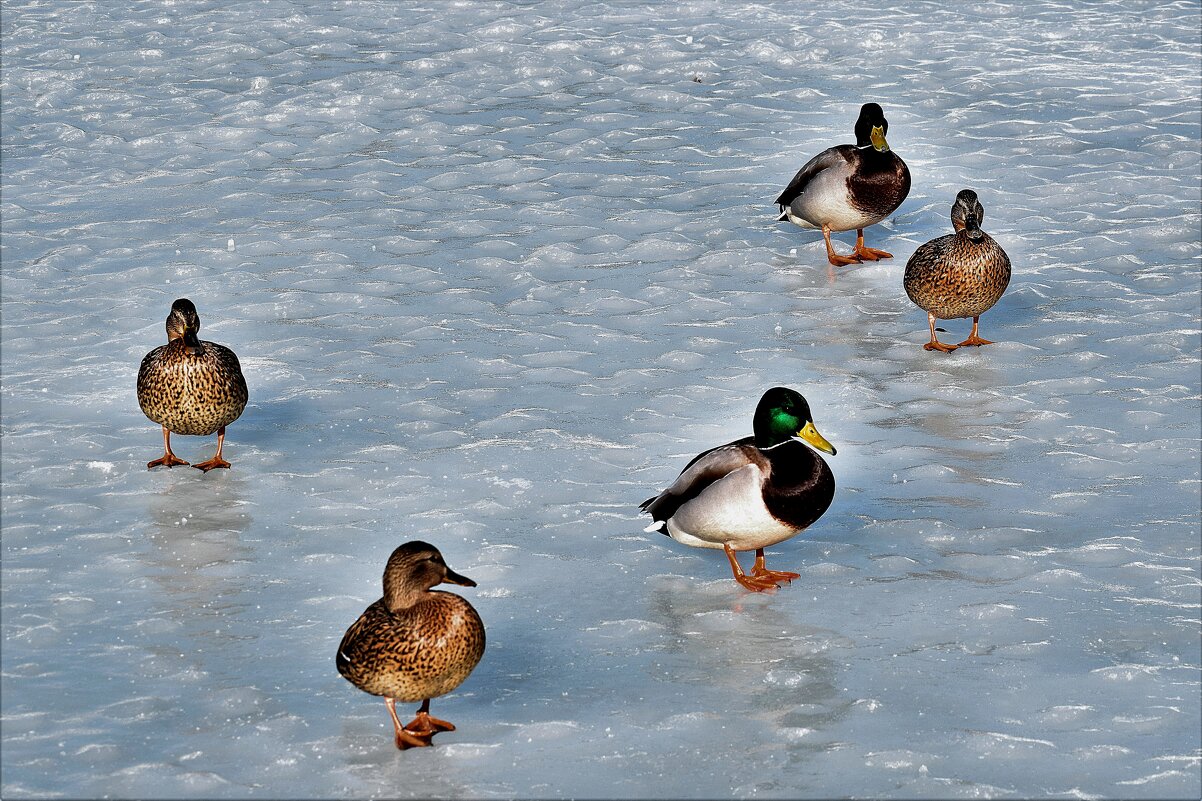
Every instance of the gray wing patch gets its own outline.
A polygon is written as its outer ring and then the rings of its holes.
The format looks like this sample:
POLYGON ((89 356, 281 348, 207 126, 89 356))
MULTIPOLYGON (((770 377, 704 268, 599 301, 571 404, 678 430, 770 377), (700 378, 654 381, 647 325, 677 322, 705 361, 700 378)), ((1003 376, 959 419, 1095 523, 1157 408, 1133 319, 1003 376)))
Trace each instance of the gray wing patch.
POLYGON ((747 441, 741 440, 711 450, 702 454, 687 466, 674 483, 658 495, 641 504, 641 509, 651 514, 655 521, 667 521, 684 504, 695 498, 714 483, 740 468, 759 462, 758 453, 747 441))
POLYGON ((747 511, 763 507, 762 492, 764 474, 759 464, 747 463, 708 486, 698 495, 676 510, 672 518, 672 529, 709 541, 716 532, 732 533, 743 524, 754 523, 749 517, 747 511))
POLYGON ((852 145, 839 145, 828 149, 818 154, 802 167, 775 201, 780 206, 782 211, 803 192, 808 184, 815 176, 824 171, 847 163, 849 156, 857 149, 852 145))

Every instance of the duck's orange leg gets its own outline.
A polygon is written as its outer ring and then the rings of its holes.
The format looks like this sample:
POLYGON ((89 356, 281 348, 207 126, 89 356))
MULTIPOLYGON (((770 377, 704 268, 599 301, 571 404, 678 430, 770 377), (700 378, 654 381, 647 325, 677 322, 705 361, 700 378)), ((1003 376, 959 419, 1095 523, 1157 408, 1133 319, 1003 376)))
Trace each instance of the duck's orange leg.
POLYGON ((229 469, 232 464, 222 458, 222 452, 225 433, 225 428, 223 425, 218 431, 218 445, 216 453, 213 458, 204 462, 192 465, 192 466, 205 472, 215 468, 224 468, 229 469))
POLYGON ((169 468, 178 465, 182 465, 187 466, 189 463, 175 456, 171 450, 169 438, 170 434, 169 430, 164 426, 162 426, 165 450, 165 454, 160 458, 147 463, 148 469, 152 469, 157 466, 165 466, 169 468))
POLYGON ((431 745, 432 732, 428 735, 423 735, 411 732, 402 727, 395 709, 395 699, 386 696, 385 702, 393 722, 395 735, 394 739, 397 749, 404 750, 411 747, 427 747, 431 745))
POLYGON ((439 731, 454 731, 456 727, 449 722, 435 718, 429 715, 429 709, 430 699, 425 699, 414 720, 405 726, 404 730, 415 736, 429 738, 439 731))
POLYGON ((767 569, 765 563, 765 556, 763 547, 756 550, 756 557, 751 576, 758 578, 765 578, 778 584, 782 582, 788 583, 793 579, 799 578, 801 574, 788 571, 775 571, 767 569))
POLYGON ((725 543, 723 547, 731 565, 735 580, 746 588, 757 592, 776 589, 778 585, 770 579, 746 575, 739 564, 734 551, 725 543))
POLYGON ((937 339, 935 328, 936 319, 933 313, 928 312, 928 317, 930 330, 931 340, 923 346, 925 350, 938 350, 942 352, 949 353, 956 349, 959 345, 950 345, 939 342, 937 339))
POLYGON ((853 254, 860 259, 865 260, 874 261, 885 258, 892 258, 892 254, 882 250, 867 247, 864 243, 863 228, 857 229, 857 241, 853 254))
POLYGON ((973 326, 969 337, 965 340, 958 344, 958 346, 978 346, 986 344, 993 344, 993 341, 982 339, 978 334, 978 327, 979 315, 973 317, 973 326))
POLYGON ((829 263, 834 266, 842 266, 860 263, 861 259, 854 255, 848 256, 841 256, 834 251, 830 236, 831 236, 831 229, 829 225, 823 224, 822 229, 829 263))

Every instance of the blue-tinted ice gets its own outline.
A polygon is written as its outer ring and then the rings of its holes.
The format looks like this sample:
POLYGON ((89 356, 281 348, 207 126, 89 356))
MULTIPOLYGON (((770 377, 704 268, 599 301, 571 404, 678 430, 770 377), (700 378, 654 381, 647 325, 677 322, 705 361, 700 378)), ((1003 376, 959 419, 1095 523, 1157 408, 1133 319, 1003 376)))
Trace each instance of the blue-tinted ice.
MULTIPOLYGON (((934 4, 902 0, 871 14, 859 3, 538 4, 75 3, 14 0, 3 11, 3 349, 2 760, 4 797, 667 796, 1198 797, 1200 776, 1199 367, 1199 45, 1197 3, 934 4), (804 576, 774 595, 750 596, 734 584, 724 557, 642 532, 636 504, 668 484, 692 453, 748 433, 756 399, 776 383, 801 389, 837 455, 835 504, 806 534, 771 550, 769 564, 804 576), (472 678, 431 710, 459 725, 429 749, 397 753, 384 705, 339 678, 333 653, 345 627, 378 595, 384 559, 399 542, 426 538, 480 588, 462 589, 488 623, 489 649, 472 678), (181 295, 198 304, 206 337, 235 348, 250 383, 251 405, 227 433, 228 471, 145 471, 162 438, 137 407, 133 382, 141 355, 163 341, 166 310, 181 295), (903 207, 868 237, 896 259, 829 273, 820 236, 775 221, 772 199, 806 158, 844 141, 863 101, 880 101, 915 185, 903 207), (963 187, 976 189, 1016 270, 1008 292, 980 325, 997 344, 947 355, 923 352, 927 321, 901 289, 904 261, 920 243, 950 231, 950 202, 963 187)), ((213 455, 216 439, 173 438, 176 453, 192 462, 213 455)), ((969 321, 949 321, 947 342, 966 337, 969 321)))

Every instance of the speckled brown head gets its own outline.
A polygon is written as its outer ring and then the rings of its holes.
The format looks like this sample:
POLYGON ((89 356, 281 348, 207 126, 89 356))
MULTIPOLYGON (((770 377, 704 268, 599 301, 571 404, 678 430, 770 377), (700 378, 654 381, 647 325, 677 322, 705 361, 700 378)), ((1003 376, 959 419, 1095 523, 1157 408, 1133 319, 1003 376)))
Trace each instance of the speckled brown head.
POLYGON ((974 241, 980 241, 985 235, 980 227, 984 216, 984 210, 975 192, 969 189, 959 191, 951 211, 951 220, 956 231, 965 231, 968 238, 974 241))
POLYGON ((200 327, 200 320, 195 306, 189 299, 181 298, 174 301, 166 320, 166 330, 169 341, 183 337, 189 332, 197 334, 200 327))
POLYGON ((411 541, 395 549, 387 562, 383 576, 383 598, 389 610, 395 612, 409 608, 423 598, 432 587, 444 582, 475 588, 476 582, 449 569, 437 548, 423 541, 411 541))

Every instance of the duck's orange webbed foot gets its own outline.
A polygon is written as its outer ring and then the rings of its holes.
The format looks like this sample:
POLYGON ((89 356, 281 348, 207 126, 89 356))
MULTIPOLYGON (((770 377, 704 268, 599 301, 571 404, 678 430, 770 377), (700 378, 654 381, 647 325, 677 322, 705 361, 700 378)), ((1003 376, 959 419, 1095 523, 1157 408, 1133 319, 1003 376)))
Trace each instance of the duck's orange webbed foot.
POLYGON ((843 266, 862 263, 860 258, 856 256, 843 256, 832 251, 828 252, 828 262, 833 266, 843 266))
POLYGON ((734 551, 725 543, 723 547, 730 563, 735 580, 744 587, 755 592, 774 590, 778 588, 777 582, 765 576, 745 574, 738 562, 734 551))
POLYGON ((874 261, 882 259, 894 258, 891 253, 881 250, 864 246, 855 248, 854 255, 863 260, 874 261))
POLYGON ((165 452, 163 456, 147 463, 147 468, 152 469, 157 466, 165 466, 169 468, 178 465, 187 466, 189 463, 175 456, 170 447, 170 432, 165 426, 161 426, 163 435, 165 452))
POLYGON ((970 336, 959 344, 959 346, 978 346, 986 344, 993 344, 992 341, 981 338, 978 333, 978 328, 979 316, 973 317, 973 324, 970 336))
POLYGON ((744 574, 735 576, 736 581, 744 587, 752 591, 757 592, 771 591, 778 589, 778 585, 775 581, 765 578, 752 576, 744 574))
POLYGON ((923 346, 924 350, 932 351, 937 350, 946 353, 950 353, 956 349, 959 345, 948 345, 938 341, 936 333, 936 316, 932 313, 928 311, 928 320, 931 340, 923 346))
POLYGON ((403 729, 395 731, 394 743, 399 750, 405 750, 412 747, 430 747, 432 744, 432 733, 427 735, 415 734, 403 729))
POLYGON ((193 467, 201 470, 206 473, 210 470, 217 468, 231 469, 231 463, 222 458, 222 454, 225 432, 224 426, 218 430, 218 441, 217 450, 215 456, 211 459, 201 463, 194 464, 193 467))
POLYGON ((405 726, 404 730, 416 736, 429 738, 439 731, 453 731, 457 728, 450 722, 435 718, 428 713, 429 703, 428 698, 423 703, 414 720, 405 726))
POLYGON ((218 456, 216 456, 211 459, 204 462, 193 464, 192 466, 205 472, 217 468, 223 468, 227 469, 231 468, 231 463, 218 456))
POLYGON ((893 257, 892 253, 877 249, 868 247, 864 244, 863 229, 857 229, 857 241, 853 253, 854 256, 861 260, 874 261, 893 257))
POLYGON ((751 574, 752 577, 769 580, 777 584, 790 582, 794 579, 799 578, 801 574, 789 571, 778 571, 766 569, 764 551, 762 548, 756 550, 756 559, 751 574))
POLYGON ((829 226, 823 225, 822 231, 826 248, 828 261, 833 266, 845 266, 851 264, 857 264, 861 263, 860 258, 854 254, 847 256, 843 256, 835 252, 830 238, 831 230, 829 226))
POLYGON ((147 468, 152 469, 158 466, 164 466, 170 468, 179 465, 186 466, 190 464, 186 461, 179 458, 169 451, 160 458, 147 463, 147 468))
POLYGON ((409 731, 406 727, 402 727, 396 714, 394 698, 386 697, 385 702, 394 725, 394 741, 397 748, 403 750, 412 747, 428 747, 432 745, 431 740, 434 732, 417 732, 409 731))

